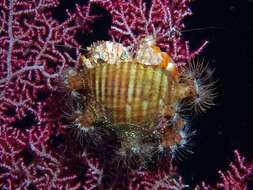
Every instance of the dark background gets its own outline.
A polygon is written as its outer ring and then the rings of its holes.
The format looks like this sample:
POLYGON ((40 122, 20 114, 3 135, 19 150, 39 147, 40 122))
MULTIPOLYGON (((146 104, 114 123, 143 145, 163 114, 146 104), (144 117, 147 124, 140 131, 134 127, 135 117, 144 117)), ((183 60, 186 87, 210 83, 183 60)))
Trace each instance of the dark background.
MULTIPOLYGON (((191 156, 185 161, 179 164, 181 174, 185 177, 186 183, 191 184, 198 183, 203 180, 209 183, 213 183, 219 179, 217 173, 219 169, 226 170, 230 161, 234 159, 233 149, 238 149, 248 160, 253 158, 253 110, 253 69, 253 56, 252 52, 253 34, 253 0, 244 1, 242 0, 198 0, 192 2, 191 7, 194 15, 185 19, 186 29, 200 29, 192 32, 187 31, 183 32, 183 37, 189 41, 192 49, 197 48, 205 39, 210 42, 205 50, 201 53, 200 57, 206 59, 215 70, 214 78, 218 78, 218 87, 219 96, 216 100, 217 105, 208 112, 196 118, 192 124, 198 131, 195 154, 191 156)), ((96 22, 94 31, 90 34, 82 34, 77 37, 84 47, 97 40, 105 40, 110 38, 107 34, 110 24, 110 15, 98 7, 95 11, 106 16, 96 22)), ((59 20, 63 20, 66 15, 64 9, 74 10, 74 4, 79 3, 83 4, 86 1, 70 1, 64 0, 54 14, 59 20)))
POLYGON ((212 183, 218 179, 217 173, 219 169, 224 170, 228 169, 228 164, 234 157, 233 150, 237 149, 249 159, 253 159, 253 122, 252 124, 253 115, 253 54, 252 50, 253 36, 253 0, 246 1, 240 0, 200 0, 192 2, 191 7, 194 15, 185 19, 186 28, 191 29, 205 27, 211 27, 208 29, 191 32, 184 32, 185 39, 190 40, 192 47, 197 47, 198 43, 206 39, 210 42, 207 48, 202 52, 201 57, 205 58, 216 70, 214 77, 218 79, 218 86, 219 96, 216 101, 217 105, 210 111, 196 119, 194 125, 198 130, 199 141, 197 143, 198 148, 194 156, 181 165, 182 171, 189 182, 195 182, 200 180, 204 180, 212 183))

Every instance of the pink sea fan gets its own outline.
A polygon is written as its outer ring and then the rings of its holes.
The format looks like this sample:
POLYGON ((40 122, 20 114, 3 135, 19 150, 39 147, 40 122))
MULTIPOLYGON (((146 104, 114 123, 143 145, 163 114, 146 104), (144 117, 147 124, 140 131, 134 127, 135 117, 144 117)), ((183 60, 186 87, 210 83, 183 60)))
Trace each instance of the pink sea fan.
POLYGON ((249 187, 247 182, 247 178, 249 178, 252 173, 253 169, 252 166, 248 165, 245 161, 245 158, 239 154, 239 153, 236 149, 235 152, 235 161, 230 163, 229 168, 226 172, 219 171, 220 176, 221 180, 217 185, 218 188, 221 188, 226 190, 233 189, 247 189, 247 187, 249 187))
MULTIPOLYGON (((0 124, 0 189, 96 189, 101 183, 104 172, 100 162, 94 155, 76 147, 66 138, 59 145, 52 140, 59 137, 58 130, 62 124, 57 118, 49 118, 48 108, 53 106, 44 97, 53 92, 56 80, 68 66, 78 67, 79 50, 81 46, 75 39, 76 33, 81 30, 85 32, 90 31, 90 24, 97 17, 91 14, 90 3, 82 7, 76 6, 75 12, 67 11, 67 19, 61 23, 53 18, 52 10, 60 4, 58 0, 34 0, 28 1, 0 0, 0 124), (70 52, 60 50, 62 46, 75 48, 76 51, 73 56, 70 52)), ((184 17, 191 14, 186 0, 179 1, 157 0, 151 1, 150 5, 142 1, 125 1, 93 0, 111 13, 112 19, 112 26, 110 32, 112 39, 134 49, 141 38, 146 35, 152 34, 161 48, 169 53, 177 64, 182 64, 191 59, 201 51, 207 43, 205 42, 195 51, 189 51, 188 42, 183 40, 180 32, 184 26, 182 21, 184 17)), ((129 184, 129 188, 136 189, 149 188, 154 184, 159 188, 164 189, 181 188, 185 187, 181 179, 177 180, 168 174, 157 171, 157 173, 147 172, 139 172, 131 174, 132 180, 129 184)))
POLYGON ((73 38, 78 30, 88 30, 88 26, 94 17, 90 15, 90 6, 76 7, 76 13, 67 13, 69 18, 62 23, 60 23, 52 17, 52 8, 57 6, 59 2, 55 0, 21 2, 10 0, 8 1, 2 1, 0 7, 1 11, 0 28, 1 65, 0 70, 0 123, 10 124, 18 119, 22 119, 29 113, 36 115, 39 109, 39 94, 43 93, 48 89, 53 89, 52 83, 68 65, 72 64, 76 65, 78 58, 80 45, 73 38), (63 45, 76 48, 76 57, 73 58, 69 53, 60 51, 57 45, 63 45))
POLYGON ((142 171, 138 171, 132 174, 133 176, 129 183, 129 188, 132 190, 142 189, 149 190, 159 190, 178 189, 183 189, 189 187, 188 185, 184 184, 181 177, 180 176, 178 180, 176 176, 173 176, 173 172, 171 171, 165 171, 159 170, 155 172, 142 171))
MULTIPOLYGON (((253 179, 252 175, 253 173, 253 169, 252 164, 245 161, 245 157, 242 156, 237 150, 234 151, 235 155, 235 160, 229 164, 229 169, 226 171, 219 171, 220 179, 215 188, 216 189, 233 190, 245 190, 249 188, 251 188, 250 183, 252 186, 253 179)), ((203 183, 195 188, 197 190, 207 190, 214 189, 209 184, 208 186, 205 182, 201 182, 203 183)))
POLYGON ((13 129, 2 126, 0 129, 1 134, 0 143, 1 150, 0 155, 1 164, 0 165, 0 187, 10 189, 62 189, 62 188, 75 190, 82 186, 87 187, 94 187, 98 184, 103 172, 97 160, 93 158, 85 152, 73 152, 65 146, 61 147, 61 151, 55 151, 50 145, 49 140, 51 131, 50 126, 46 126, 36 127, 23 133, 17 129, 13 129), (73 166, 81 164, 86 169, 78 172, 73 166))
POLYGON ((56 134, 52 131, 60 126, 58 121, 48 117, 48 109, 50 106, 43 97, 51 90, 54 89, 54 82, 64 69, 70 65, 77 66, 80 46, 74 38, 78 30, 89 31, 91 22, 96 18, 90 14, 90 4, 82 7, 77 5, 74 13, 67 12, 68 18, 61 23, 53 18, 52 11, 54 7, 58 6, 59 2, 55 0, 41 1, 17 1, 11 0, 0 2, 0 52, 1 56, 0 73, 0 142, 1 149, 0 156, 0 189, 59 189, 63 188, 68 189, 77 189, 83 186, 87 187, 97 185, 96 174, 99 170, 99 165, 97 159, 89 157, 81 151, 77 155, 65 150, 66 146, 61 147, 60 149, 54 150, 50 144, 51 136, 56 134), (60 46, 72 47, 76 49, 75 57, 68 52, 61 51, 60 46), (73 163, 77 158, 83 162, 76 161, 77 164, 83 165, 84 170, 78 172, 74 167, 73 163), (64 153, 68 153, 70 160, 65 159, 64 153))

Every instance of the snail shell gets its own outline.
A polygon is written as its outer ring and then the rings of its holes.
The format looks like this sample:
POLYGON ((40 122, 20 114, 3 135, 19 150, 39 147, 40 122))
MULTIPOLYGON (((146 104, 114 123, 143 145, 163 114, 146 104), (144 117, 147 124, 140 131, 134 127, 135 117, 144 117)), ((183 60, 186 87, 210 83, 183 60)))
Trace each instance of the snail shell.
POLYGON ((174 103, 177 98, 177 88, 178 82, 174 74, 158 66, 141 64, 137 62, 132 61, 130 62, 122 62, 115 64, 101 64, 92 69, 89 69, 87 75, 89 83, 89 87, 91 90, 92 94, 96 101, 101 103, 107 110, 111 111, 113 122, 119 122, 140 123, 158 116, 158 115, 166 106, 173 109, 174 103))

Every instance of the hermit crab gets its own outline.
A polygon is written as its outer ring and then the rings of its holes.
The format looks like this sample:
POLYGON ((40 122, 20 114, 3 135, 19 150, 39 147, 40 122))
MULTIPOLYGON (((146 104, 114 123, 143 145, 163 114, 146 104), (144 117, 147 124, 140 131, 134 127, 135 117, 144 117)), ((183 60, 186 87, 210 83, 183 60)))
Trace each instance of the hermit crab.
POLYGON ((82 143, 89 141, 96 143, 102 142, 103 135, 109 131, 113 132, 118 139, 119 145, 116 151, 117 156, 126 160, 130 160, 134 157, 140 160, 146 160, 151 158, 157 152, 169 151, 172 156, 181 158, 192 151, 187 147, 187 143, 194 134, 194 131, 190 130, 187 123, 183 116, 185 109, 190 109, 197 112, 203 112, 214 104, 213 101, 215 96, 214 85, 205 74, 207 67, 200 62, 192 62, 183 67, 177 67, 168 53, 164 52, 156 45, 154 37, 150 35, 142 39, 134 52, 129 52, 127 48, 120 43, 109 41, 100 41, 93 44, 87 48, 87 54, 80 56, 81 70, 68 70, 64 75, 64 85, 73 95, 77 106, 73 106, 74 108, 71 113, 67 114, 67 119, 70 127, 74 129, 77 140, 82 143))

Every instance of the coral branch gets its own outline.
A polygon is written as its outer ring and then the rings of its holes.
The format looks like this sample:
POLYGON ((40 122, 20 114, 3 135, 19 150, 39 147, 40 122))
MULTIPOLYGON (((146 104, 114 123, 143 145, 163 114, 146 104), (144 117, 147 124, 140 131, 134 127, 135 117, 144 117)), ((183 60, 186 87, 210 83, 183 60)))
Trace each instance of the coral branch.
POLYGON ((1 135, 0 142, 1 151, 0 154, 0 160, 2 164, 0 164, 0 187, 12 189, 27 189, 32 187, 40 189, 56 189, 60 188, 71 189, 78 189, 83 185, 86 189, 89 185, 95 187, 101 181, 101 177, 103 173, 99 165, 97 160, 87 155, 87 153, 82 153, 82 156, 78 157, 76 152, 67 151, 67 148, 63 146, 60 151, 53 151, 52 147, 50 147, 50 135, 51 131, 50 126, 44 126, 32 129, 24 133, 22 133, 16 129, 7 128, 4 126, 0 128, 1 135), (81 173, 75 171, 70 163, 81 164, 73 161, 77 158, 83 160, 82 166, 87 168, 87 170, 81 173), (69 158, 64 156, 64 153, 69 154, 69 158))
POLYGON ((217 186, 226 190, 233 189, 246 189, 247 187, 246 179, 252 172, 252 168, 250 168, 246 165, 245 160, 245 158, 241 156, 237 150, 235 152, 235 162, 232 162, 230 165, 230 169, 225 172, 219 171, 221 182, 217 184, 217 186))
POLYGON ((137 171, 134 175, 130 182, 129 188, 132 190, 141 189, 147 189, 154 190, 161 189, 159 190, 179 189, 183 189, 190 186, 184 184, 181 177, 177 178, 176 176, 173 176, 173 173, 167 171, 167 172, 159 170, 157 172, 137 171))
POLYGON ((59 2, 55 0, 49 1, 43 1, 17 2, 12 0, 2 2, 0 6, 1 12, 1 17, 0 21, 1 25, 0 35, 1 49, 0 86, 0 122, 11 123, 26 116, 29 109, 37 110, 37 105, 36 100, 39 93, 53 88, 54 79, 59 76, 65 67, 71 64, 77 65, 79 53, 78 50, 80 46, 74 39, 74 36, 78 30, 89 30, 89 24, 95 17, 90 15, 90 5, 82 7, 76 6, 76 13, 67 12, 69 17, 67 20, 61 23, 53 19, 51 12, 52 8, 57 6, 59 2), (77 49, 75 59, 69 53, 60 50, 59 45, 69 47, 73 47, 77 49), (11 109, 15 117, 7 116, 5 112, 10 112, 11 109))
MULTIPOLYGON (((219 171, 220 178, 220 182, 217 183, 216 188, 220 189, 229 190, 235 190, 233 189, 240 190, 244 190, 250 188, 250 183, 252 183, 253 177, 252 179, 253 168, 251 164, 245 162, 245 157, 241 156, 237 149, 234 151, 235 155, 235 161, 231 162, 227 171, 223 172, 224 171, 219 171)), ((197 186, 195 189, 198 190, 205 190, 214 189, 210 186, 205 183, 203 181, 202 184, 197 186)))

